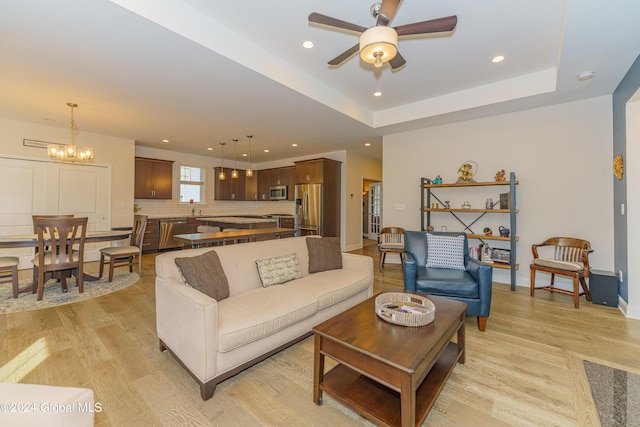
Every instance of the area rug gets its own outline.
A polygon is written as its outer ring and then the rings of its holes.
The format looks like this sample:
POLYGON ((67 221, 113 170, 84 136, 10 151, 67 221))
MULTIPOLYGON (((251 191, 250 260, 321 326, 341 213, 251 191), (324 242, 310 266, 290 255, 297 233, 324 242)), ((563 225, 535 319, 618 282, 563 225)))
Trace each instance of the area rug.
MULTIPOLYGON (((62 292, 60 283, 55 280, 49 280, 45 285, 43 297, 41 301, 36 301, 36 295, 29 292, 25 293, 21 293, 17 299, 13 298, 12 289, 11 284, 5 284, 0 286, 0 313, 7 313, 34 310, 72 303, 93 298, 123 289, 137 282, 139 278, 138 274, 125 271, 119 272, 116 271, 112 282, 108 282, 106 275, 103 279, 96 281, 84 281, 84 293, 79 293, 74 277, 68 280, 68 292, 62 292)), ((31 280, 20 280, 20 286, 28 285, 31 280)))
POLYGON ((590 385, 593 398, 602 426, 607 427, 640 426, 640 375, 607 366, 584 360, 584 366, 590 385))

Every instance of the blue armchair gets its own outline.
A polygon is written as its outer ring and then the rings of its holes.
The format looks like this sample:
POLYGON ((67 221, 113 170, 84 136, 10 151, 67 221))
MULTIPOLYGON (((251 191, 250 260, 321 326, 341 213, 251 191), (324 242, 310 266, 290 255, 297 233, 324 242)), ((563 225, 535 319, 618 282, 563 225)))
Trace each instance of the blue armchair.
MULTIPOLYGON (((442 267, 435 256, 436 247, 430 258, 426 232, 412 231, 405 231, 405 259, 403 267, 405 290, 450 298, 467 304, 466 316, 477 316, 478 329, 484 332, 490 311, 492 292, 492 266, 482 263, 468 255, 468 241, 465 233, 430 232, 433 240, 437 239, 443 241, 436 236, 448 236, 457 241, 456 254, 460 257, 460 240, 463 240, 462 257, 458 259, 457 265, 442 267), (458 236, 464 236, 464 238, 456 238, 458 236)), ((438 255, 442 255, 440 247, 437 247, 438 255)), ((446 265, 450 260, 444 260, 446 265)))

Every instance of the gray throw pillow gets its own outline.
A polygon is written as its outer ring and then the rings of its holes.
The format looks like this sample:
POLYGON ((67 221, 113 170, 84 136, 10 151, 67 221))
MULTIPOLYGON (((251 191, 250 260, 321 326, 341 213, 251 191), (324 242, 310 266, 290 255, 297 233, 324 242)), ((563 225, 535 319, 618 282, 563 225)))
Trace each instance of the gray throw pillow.
POLYGON ((218 301, 228 298, 230 294, 228 280, 225 274, 218 256, 214 249, 200 255, 192 257, 187 257, 175 258, 175 262, 179 269, 187 285, 192 287, 218 301))
POLYGON ((255 260, 263 287, 267 287, 272 285, 281 284, 295 279, 302 278, 302 274, 299 265, 298 256, 294 253, 288 254, 290 255, 279 256, 267 259, 255 260))
POLYGON ((335 237, 307 237, 306 241, 309 257, 309 273, 314 273, 329 270, 342 268, 342 254, 341 254, 339 238, 335 237))

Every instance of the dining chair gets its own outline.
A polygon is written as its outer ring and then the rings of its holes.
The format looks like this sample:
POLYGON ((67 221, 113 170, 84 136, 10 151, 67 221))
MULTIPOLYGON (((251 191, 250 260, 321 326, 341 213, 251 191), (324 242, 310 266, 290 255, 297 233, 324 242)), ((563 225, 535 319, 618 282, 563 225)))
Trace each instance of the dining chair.
POLYGON ((38 252, 32 262, 34 266, 34 273, 37 277, 37 286, 33 288, 33 293, 37 293, 37 300, 42 301, 45 282, 51 278, 59 276, 63 292, 67 292, 67 277, 75 275, 79 293, 84 293, 83 271, 84 245, 88 218, 36 218, 36 233, 38 237, 38 252), (49 246, 49 250, 45 251, 45 246, 49 246))
POLYGON ((384 227, 378 235, 378 249, 380 253, 380 258, 379 271, 382 272, 387 252, 388 253, 399 253, 401 263, 402 265, 405 251, 404 238, 405 229, 398 227, 384 227))
POLYGON ((19 258, 10 256, 4 256, 0 258, 0 284, 8 283, 12 283, 13 298, 18 298, 18 294, 27 290, 31 290, 31 287, 19 289, 18 286, 18 274, 17 267, 19 263, 19 258))
POLYGON ((532 245, 533 260, 530 266, 530 294, 533 298, 536 289, 541 289, 554 293, 560 293, 573 296, 574 308, 579 308, 579 297, 584 294, 587 301, 591 301, 591 295, 586 280, 590 273, 589 261, 588 256, 593 251, 589 241, 568 237, 552 237, 541 243, 532 245), (554 281, 556 274, 572 279, 573 289, 567 290, 556 287, 554 281), (541 286, 536 286, 536 272, 550 273, 550 284, 541 286))
POLYGON ((109 264, 109 283, 113 280, 114 269, 117 267, 128 266, 130 272, 133 272, 133 266, 134 260, 137 256, 139 274, 142 275, 142 257, 143 243, 148 217, 144 215, 134 215, 134 222, 130 239, 130 244, 127 246, 112 246, 100 249, 101 254, 99 272, 99 278, 102 278, 105 264, 109 264))

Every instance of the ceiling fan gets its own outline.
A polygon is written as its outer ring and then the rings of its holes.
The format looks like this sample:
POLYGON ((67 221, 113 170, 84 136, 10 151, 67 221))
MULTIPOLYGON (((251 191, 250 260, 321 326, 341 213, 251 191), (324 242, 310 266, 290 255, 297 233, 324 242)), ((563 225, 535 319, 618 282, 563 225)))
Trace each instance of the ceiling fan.
POLYGON ((371 13, 377 20, 376 25, 370 28, 364 27, 314 12, 309 15, 309 22, 322 24, 334 27, 362 33, 359 43, 328 62, 329 65, 339 65, 359 50, 361 60, 372 64, 379 69, 385 62, 389 62, 392 70, 403 66, 406 62, 397 49, 398 36, 428 34, 453 31, 457 23, 457 15, 393 27, 388 26, 395 14, 401 0, 382 0, 382 2, 374 4, 371 8, 371 13))

